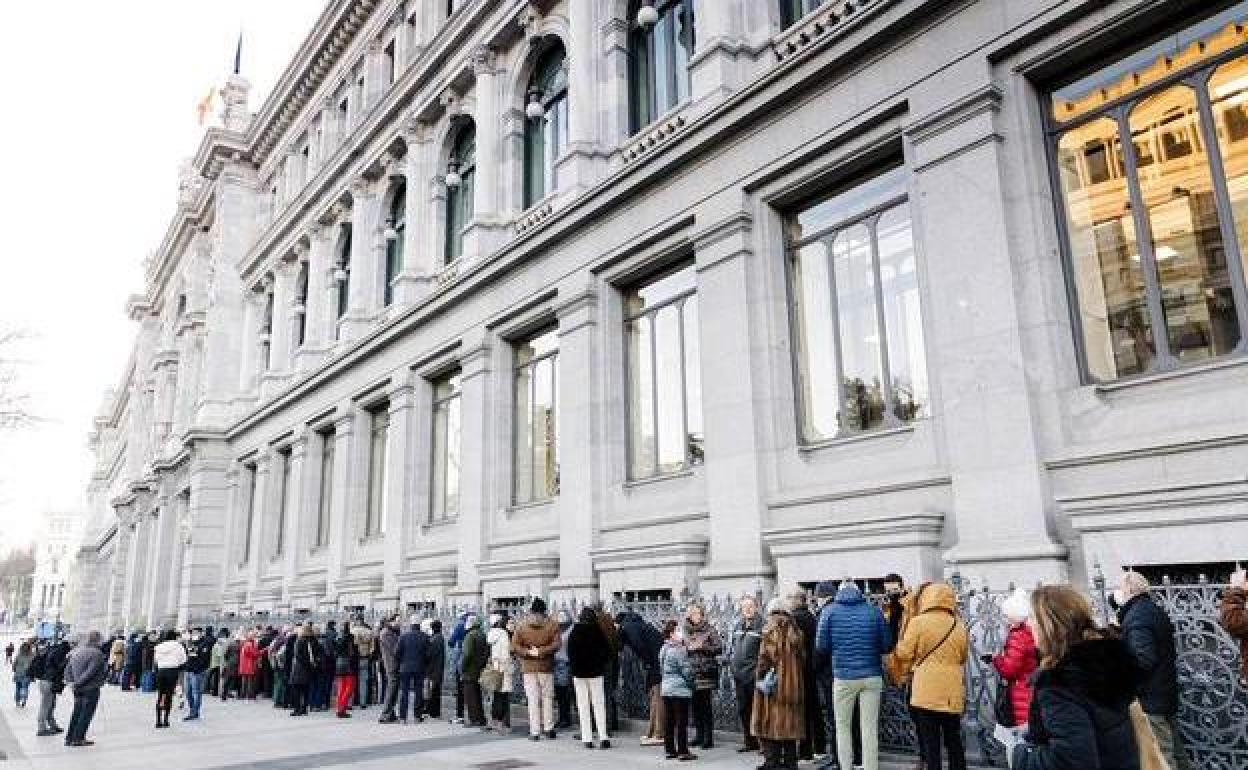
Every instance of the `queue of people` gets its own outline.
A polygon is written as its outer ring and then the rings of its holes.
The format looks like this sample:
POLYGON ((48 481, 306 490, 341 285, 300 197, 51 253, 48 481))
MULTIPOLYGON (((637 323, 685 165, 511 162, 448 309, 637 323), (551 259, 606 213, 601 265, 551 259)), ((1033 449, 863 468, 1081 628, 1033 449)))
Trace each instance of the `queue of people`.
MULTIPOLYGON (((725 638, 696 603, 658 629, 635 612, 585 607, 575 617, 552 615, 539 597, 524 615, 461 613, 447 638, 438 619, 391 616, 374 631, 362 618, 271 628, 172 631, 103 640, 95 631, 76 640, 22 641, 5 657, 14 674, 16 703, 23 708, 33 683, 38 690, 37 736, 64 734, 66 746, 92 746, 87 736, 103 684, 156 692, 156 728, 168 728, 177 691, 184 695, 187 721, 201 718, 204 693, 247 700, 268 698, 295 717, 332 708, 340 719, 378 704, 382 724, 417 722, 441 717, 443 680, 449 665, 456 711, 450 722, 501 734, 510 734, 513 693, 524 687, 530 740, 555 740, 559 731, 579 726, 578 739, 589 749, 609 749, 616 730, 613 678, 626 647, 641 665, 650 707, 641 745, 663 746, 667 760, 692 761, 715 746, 714 701, 724 665, 729 669, 743 741, 737 752, 762 754, 761 770, 790 770, 806 759, 826 768, 878 770, 880 702, 888 685, 903 689, 918 738, 917 770, 966 769, 961 723, 966 704, 963 679, 971 644, 952 586, 937 581, 908 589, 898 575, 889 575, 882 605, 869 600, 852 579, 817 584, 813 607, 805 591, 794 588, 761 607, 758 597, 742 597, 735 626, 725 638), (57 699, 68 685, 75 704, 66 730, 54 718, 57 699)), ((1042 586, 1030 593, 1016 591, 1001 604, 1005 634, 1002 649, 981 656, 1000 676, 995 714, 1010 767, 1019 770, 1083 770, 1094 757, 1101 770, 1135 770, 1154 766, 1185 770, 1192 767, 1179 728, 1175 630, 1140 574, 1126 571, 1110 603, 1117 616, 1108 628, 1098 624, 1087 597, 1068 586, 1042 586)), ((1248 653, 1248 581, 1240 569, 1222 598, 1220 622, 1248 653)))

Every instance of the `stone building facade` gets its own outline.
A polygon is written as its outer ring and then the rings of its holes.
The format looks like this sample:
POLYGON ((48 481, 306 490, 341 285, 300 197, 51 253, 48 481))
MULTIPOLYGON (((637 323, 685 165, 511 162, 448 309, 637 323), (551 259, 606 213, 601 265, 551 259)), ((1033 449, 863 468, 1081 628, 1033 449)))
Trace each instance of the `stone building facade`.
POLYGON ((83 516, 78 512, 53 511, 43 514, 35 551, 35 570, 33 574, 30 608, 30 620, 35 621, 55 621, 73 614, 74 572, 76 554, 83 529, 83 516))
POLYGON ((156 625, 199 614, 516 600, 531 594, 625 596, 737 591, 846 575, 932 578, 950 569, 993 583, 1085 578, 1092 565, 1211 564, 1243 557, 1248 537, 1248 359, 1245 355, 1248 164, 1242 164, 1247 4, 1157 0, 460 0, 331 0, 267 101, 251 113, 247 81, 235 75, 222 90, 224 112, 184 170, 177 211, 127 310, 140 329, 124 376, 95 419, 91 527, 78 557, 85 580, 79 619, 94 625, 156 625))

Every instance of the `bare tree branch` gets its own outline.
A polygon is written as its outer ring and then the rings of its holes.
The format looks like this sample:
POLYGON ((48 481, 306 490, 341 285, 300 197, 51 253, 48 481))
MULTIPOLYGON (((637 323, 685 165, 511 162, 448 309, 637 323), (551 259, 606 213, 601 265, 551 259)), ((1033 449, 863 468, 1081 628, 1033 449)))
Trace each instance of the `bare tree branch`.
POLYGON ((17 359, 13 352, 16 345, 30 337, 27 332, 20 330, 0 330, 0 432, 28 428, 41 420, 29 410, 30 396, 20 385, 20 370, 24 362, 17 359))

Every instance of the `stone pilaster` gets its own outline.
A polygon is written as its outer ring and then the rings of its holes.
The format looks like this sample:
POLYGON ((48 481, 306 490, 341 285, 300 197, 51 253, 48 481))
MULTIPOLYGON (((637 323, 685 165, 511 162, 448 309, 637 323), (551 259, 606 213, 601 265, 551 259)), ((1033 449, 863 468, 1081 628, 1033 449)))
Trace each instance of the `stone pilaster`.
POLYGON ((435 219, 432 208, 423 195, 429 180, 433 177, 436 154, 429 125, 421 121, 411 120, 404 134, 407 149, 402 168, 406 183, 405 240, 403 250, 403 265, 395 284, 395 302, 408 306, 419 300, 428 292, 431 278, 436 272, 441 263, 435 250, 430 244, 429 232, 435 219))
POLYGON ((600 111, 602 103, 599 93, 604 74, 600 68, 609 67, 612 60, 601 55, 599 45, 603 38, 595 33, 600 23, 599 15, 604 6, 599 3, 569 3, 568 14, 571 38, 571 49, 565 62, 568 72, 569 139, 566 153, 559 163, 558 171, 561 192, 573 193, 589 188, 605 171, 606 154, 602 145, 603 120, 600 111))
POLYGON ((496 390, 491 383, 491 364, 492 349, 487 338, 475 336, 466 347, 461 358, 461 455, 462 459, 460 510, 458 530, 459 540, 457 584, 452 593, 470 600, 480 595, 481 587, 478 564, 487 559, 486 540, 492 508, 493 468, 491 447, 498 410, 494 396, 496 390))
MULTIPOLYGON (((249 553, 245 553, 246 559, 246 573, 249 595, 257 590, 263 564, 267 561, 265 546, 265 519, 271 512, 271 507, 267 506, 271 479, 272 453, 265 448, 256 459, 254 468, 255 480, 250 499, 246 502, 250 509, 250 544, 249 553)), ((243 509, 242 514, 242 526, 247 526, 248 509, 243 509)))
POLYGON ((344 576, 348 557, 351 551, 351 539, 355 537, 351 505, 351 492, 355 483, 353 456, 356 442, 357 410, 354 404, 348 402, 342 406, 335 420, 335 446, 331 494, 329 551, 327 562, 327 595, 332 599, 337 593, 336 585, 344 576))
POLYGON ((189 473, 188 530, 184 534, 185 552, 183 566, 184 587, 179 602, 179 615, 198 616, 219 610, 224 583, 229 572, 230 556, 227 552, 227 526, 230 502, 238 487, 237 471, 230 474, 228 460, 229 445, 223 440, 196 440, 189 473))
MULTIPOLYGON (((628 39, 630 22, 621 15, 613 14, 604 19, 598 29, 598 38, 601 52, 600 75, 602 122, 602 143, 612 151, 624 143, 630 137, 628 39)), ((620 8, 626 8, 627 3, 615 3, 620 8)), ((577 67, 575 59, 580 57, 574 56, 573 67, 577 67)), ((574 126, 570 124, 570 130, 577 131, 574 126)))
POLYGON ((962 99, 947 103, 911 121, 906 130, 908 164, 915 172, 916 200, 922 201, 922 242, 916 250, 925 257, 930 304, 942 312, 927 314, 927 350, 936 379, 934 413, 940 416, 953 488, 953 523, 958 543, 945 554, 946 560, 996 585, 1065 581, 1066 549, 1051 536, 1048 503, 1051 498, 1027 375, 1030 364, 1023 347, 1016 294, 1024 280, 1012 260, 1005 206, 1011 195, 1004 189, 1000 134, 996 124, 1001 94, 995 86, 987 83, 962 99), (967 212, 974 212, 972 227, 967 212))
POLYGON ((502 124, 498 117, 500 113, 502 77, 496 62, 497 55, 490 47, 482 46, 472 53, 472 67, 476 82, 475 88, 476 172, 473 222, 465 232, 463 257, 466 262, 471 262, 493 252, 494 248, 501 243, 504 232, 502 224, 501 177, 502 124))
POLYGON ((406 368, 396 373, 389 391, 389 423, 387 439, 385 490, 386 529, 384 535, 383 561, 383 595, 398 600, 397 574, 403 569, 403 552, 415 526, 409 473, 419 464, 414 461, 414 430, 415 380, 412 372, 406 368))
POLYGON ((560 491, 555 503, 559 525, 559 576, 550 586, 554 596, 589 601, 597 599, 597 581, 590 555, 602 513, 601 489, 603 485, 601 449, 606 443, 602 428, 601 374, 604 370, 601 346, 596 344, 598 309, 598 296, 593 279, 577 278, 560 287, 560 304, 558 310, 559 347, 558 390, 560 394, 559 413, 560 456, 575 460, 562 463, 560 470, 560 491))
POLYGON ((692 86, 692 100, 699 101, 709 98, 721 98, 739 86, 745 74, 744 69, 749 57, 746 40, 741 26, 744 0, 695 0, 696 48, 690 63, 692 86))
POLYGON ((381 304, 378 275, 382 268, 382 257, 380 217, 381 202, 374 183, 364 178, 360 178, 351 184, 352 206, 352 241, 349 296, 347 313, 341 322, 340 339, 351 340, 362 336, 367 330, 381 304))
POLYGON ((315 515, 315 499, 309 496, 310 489, 307 480, 309 474, 308 461, 308 449, 309 437, 306 429, 301 429, 292 442, 290 448, 290 481, 287 492, 288 498, 285 502, 285 530, 282 536, 282 549, 277 555, 282 562, 283 588, 283 604, 289 604, 291 588, 297 578, 298 572, 307 547, 307 541, 303 534, 306 527, 307 517, 315 515))

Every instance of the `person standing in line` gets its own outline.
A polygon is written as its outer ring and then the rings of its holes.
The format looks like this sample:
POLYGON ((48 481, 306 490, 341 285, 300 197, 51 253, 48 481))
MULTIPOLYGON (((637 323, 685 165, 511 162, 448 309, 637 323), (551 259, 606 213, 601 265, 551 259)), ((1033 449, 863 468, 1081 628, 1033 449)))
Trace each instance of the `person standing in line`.
POLYGON ((114 636, 109 648, 109 683, 115 685, 120 684, 121 676, 121 672, 124 666, 125 658, 125 641, 124 634, 118 632, 114 636))
POLYGON ((791 617, 789 608, 794 600, 791 595, 788 599, 775 598, 769 604, 758 656, 755 703, 751 716, 753 732, 761 742, 765 760, 763 770, 796 770, 798 766, 798 745, 805 734, 804 698, 806 690, 805 677, 805 641, 800 629, 791 617))
POLYGON ((1139 693, 1139 700, 1171 770, 1191 770, 1191 765, 1177 719, 1179 703, 1177 671, 1177 652, 1174 626, 1165 611, 1156 604, 1149 592, 1150 584, 1139 572, 1128 571, 1123 574, 1116 599, 1120 607, 1118 611, 1123 640, 1146 676, 1139 693))
POLYGON ((311 622, 306 622, 299 626, 295 636, 294 645, 291 651, 289 680, 291 713, 292 717, 305 716, 308 712, 309 687, 320 674, 322 649, 311 622))
POLYGON ((948 757, 950 770, 963 770, 967 768, 961 722, 965 704, 964 676, 969 644, 968 632, 958 614, 956 596, 952 587, 944 583, 934 583, 926 586, 918 605, 918 610, 896 648, 896 658, 912 678, 911 704, 918 716, 919 735, 925 760, 933 770, 941 768, 942 744, 948 757))
POLYGON ((28 675, 29 668, 34 656, 33 644, 28 640, 23 640, 20 645, 16 654, 12 661, 13 679, 15 688, 14 703, 19 708, 24 708, 27 702, 30 686, 30 679, 28 675))
POLYGON ((1240 567, 1231 575, 1229 587, 1224 593, 1220 603, 1219 624, 1240 646, 1240 657, 1241 673, 1245 681, 1248 681, 1248 606, 1248 574, 1240 567))
MULTIPOLYGON (((896 573, 890 573, 882 580, 886 600, 883 610, 885 618, 888 623, 892 639, 896 641, 902 639, 910 621, 917 612, 917 603, 927 584, 920 585, 916 593, 908 590, 902 577, 896 573)), ((884 669, 886 683, 905 691, 910 684, 903 665, 897 660, 895 651, 884 657, 884 669)), ((919 714, 915 708, 907 704, 908 713, 917 735, 919 714)), ((923 770, 925 766, 924 753, 925 749, 921 742, 918 747, 919 757, 914 770, 923 770)), ((855 756, 861 757, 861 746, 856 746, 855 756)))
POLYGON ((440 620, 435 619, 430 623, 429 652, 425 675, 425 700, 424 713, 435 719, 441 719, 442 690, 444 678, 446 671, 446 642, 442 632, 443 628, 440 620))
POLYGON ((350 623, 344 622, 342 632, 338 637, 336 643, 335 673, 337 686, 335 704, 337 718, 348 718, 352 716, 349 711, 355 691, 357 674, 359 667, 359 657, 350 623))
POLYGON ((561 640, 561 647, 555 653, 553 670, 557 718, 555 726, 558 731, 572 727, 571 707, 573 687, 568 655, 568 639, 573 627, 572 619, 565 610, 559 610, 556 614, 561 640))
POLYGON ((464 724, 465 706, 465 696, 462 677, 462 664, 463 642, 467 632, 467 620, 469 613, 460 611, 457 615, 455 622, 447 639, 448 661, 455 686, 455 715, 447 721, 453 724, 464 724))
POLYGON ((1015 740, 1005 745, 1012 770, 1140 770, 1139 750, 1129 709, 1143 675, 1126 643, 1099 629, 1086 598, 1069 586, 1041 586, 1031 593, 1031 623, 1041 657, 1040 667, 1032 681, 1034 692, 1026 731, 1014 731, 1015 740))
POLYGON ((328 711, 333 692, 336 673, 337 651, 337 630, 335 621, 329 619, 323 628, 319 639, 322 649, 322 653, 320 657, 322 668, 317 678, 316 697, 314 702, 313 711, 328 711))
POLYGON ((623 647, 629 648, 644 668, 646 691, 648 695, 648 724, 640 739, 640 744, 644 746, 664 745, 664 703, 661 692, 661 674, 659 662, 659 654, 663 645, 662 632, 637 613, 625 610, 615 615, 623 647))
POLYGON ((545 601, 539 597, 533 600, 530 612, 518 626, 512 641, 512 650, 520 660, 528 708, 530 740, 540 740, 543 735, 549 739, 555 739, 554 692, 553 671, 555 654, 561 646, 561 638, 557 623, 548 615, 545 601))
POLYGON ((359 706, 366 709, 371 703, 376 687, 373 672, 375 653, 375 643, 376 637, 372 628, 367 624, 362 616, 357 616, 352 632, 355 638, 355 642, 358 658, 358 685, 357 689, 359 706))
POLYGON ((620 676, 620 664, 619 657, 623 644, 618 626, 609 612, 600 602, 593 608, 600 628, 607 641, 609 653, 604 679, 604 694, 608 729, 613 735, 619 731, 619 711, 617 694, 620 676))
POLYGON ((688 607, 683 631, 686 649, 695 674, 695 687, 692 702, 692 719, 694 727, 693 748, 712 749, 714 741, 713 697, 719 686, 719 659, 723 651, 722 641, 716 628, 707 620, 704 608, 697 603, 688 607))
POLYGON ((416 722, 423 722, 423 684, 430 654, 429 640, 420 627, 420 621, 414 613, 409 620, 409 629, 400 637, 396 653, 399 675, 399 717, 401 722, 406 723, 410 695, 413 703, 413 717, 416 722))
POLYGON ((379 722, 385 724, 398 722, 395 712, 400 684, 397 660, 397 654, 400 638, 397 628, 398 620, 397 616, 393 616, 383 621, 377 640, 377 645, 386 682, 382 711, 379 722))
POLYGON ((102 637, 99 631, 91 631, 86 634, 68 655, 64 673, 65 682, 71 686, 74 697, 74 708, 65 738, 65 746, 80 747, 95 745, 86 736, 97 707, 101 689, 107 677, 107 660, 99 647, 102 637))
POLYGON ((156 728, 168 728, 173 697, 183 665, 189 660, 186 649, 179 640, 177 632, 169 630, 162 635, 161 640, 154 649, 153 655, 157 687, 156 710, 156 728))
POLYGON ((257 674, 257 665, 261 656, 259 650, 254 631, 248 631, 239 651, 238 668, 240 683, 239 699, 254 700, 256 696, 257 674))
POLYGON ((155 690, 154 646, 159 642, 159 635, 157 631, 151 630, 141 639, 141 666, 140 687, 143 692, 151 692, 155 690))
POLYGON ((1030 601, 1025 591, 1017 589, 1002 604, 1002 612, 1009 626, 1002 653, 997 655, 985 654, 984 661, 991 663, 1006 685, 1015 727, 1021 727, 1028 722, 1032 697, 1031 677, 1038 667, 1039 658, 1033 633, 1027 621, 1030 614, 1030 601))
POLYGON ((591 607, 585 607, 567 637, 568 666, 574 686, 582 740, 586 748, 594 749, 593 728, 597 725, 600 749, 610 749, 605 699, 604 680, 611 655, 610 644, 598 621, 597 613, 591 607))
POLYGON ((130 638, 126 641, 121 682, 121 691, 130 691, 138 686, 138 679, 141 668, 141 648, 139 634, 131 633, 130 638))
POLYGON ((223 680, 224 661, 226 648, 229 640, 229 629, 222 627, 219 632, 212 646, 209 662, 208 675, 206 681, 205 690, 215 696, 219 696, 223 680))
POLYGON ((223 654, 223 663, 221 679, 221 701, 228 700, 230 692, 238 688, 239 666, 242 643, 240 639, 243 632, 239 631, 233 638, 227 639, 225 650, 223 654))
POLYGON ((798 760, 813 760, 816 755, 824 755, 826 751, 826 741, 823 726, 823 715, 819 706, 818 682, 815 670, 815 639, 817 632, 817 620, 810 610, 806 592, 796 585, 786 595, 786 606, 794 623, 802 634, 803 650, 802 663, 803 667, 802 682, 804 688, 802 703, 803 734, 798 747, 798 760))
POLYGON ((883 656, 892 650, 894 645, 888 626, 881 611, 866 601, 857 585, 848 577, 839 586, 835 600, 822 611, 816 635, 816 654, 831 660, 834 678, 834 707, 836 727, 838 763, 843 770, 853 767, 853 742, 851 733, 855 706, 859 714, 864 770, 879 770, 879 750, 878 721, 883 688, 883 656))
POLYGON ((664 644, 659 654, 659 663, 661 675, 661 693, 664 704, 664 733, 666 758, 687 762, 698 758, 688 750, 688 725, 691 702, 694 694, 696 682, 694 670, 687 651, 681 625, 675 620, 668 620, 663 629, 664 644))
POLYGON ((751 731, 751 719, 753 702, 756 691, 756 672, 764 622, 758 610, 758 600, 752 595, 744 595, 739 603, 739 615, 732 632, 729 656, 735 691, 738 716, 742 727, 743 745, 737 752, 744 753, 759 751, 760 745, 751 731))
POLYGON ((285 658, 286 640, 292 633, 291 626, 283 626, 268 643, 265 656, 272 681, 271 694, 274 709, 288 708, 288 680, 286 675, 285 658))
POLYGON ((484 713, 482 690, 480 682, 480 676, 489 662, 490 651, 485 634, 480 627, 480 616, 470 613, 465 619, 465 631, 461 646, 460 671, 465 709, 465 726, 481 728, 487 725, 484 713))
POLYGON ((68 642, 58 638, 50 643, 32 663, 39 685, 40 701, 37 713, 37 736, 42 737, 63 733, 55 718, 55 709, 58 695, 64 690, 64 675, 70 648, 68 642))
POLYGON ((503 734, 509 732, 511 727, 511 713, 510 703, 514 685, 514 659, 512 653, 512 634, 509 628, 509 618, 504 614, 491 615, 491 627, 487 636, 487 641, 490 651, 489 667, 496 672, 497 685, 491 692, 491 729, 503 734))
POLYGON ((213 647, 212 641, 205 636, 201 627, 192 628, 190 641, 187 645, 187 660, 184 666, 184 690, 189 712, 183 717, 184 721, 196 720, 200 718, 204 688, 204 679, 213 647))
POLYGON ((15 651, 14 643, 11 641, 6 644, 5 650, 5 655, 6 665, 10 665, 15 651))

